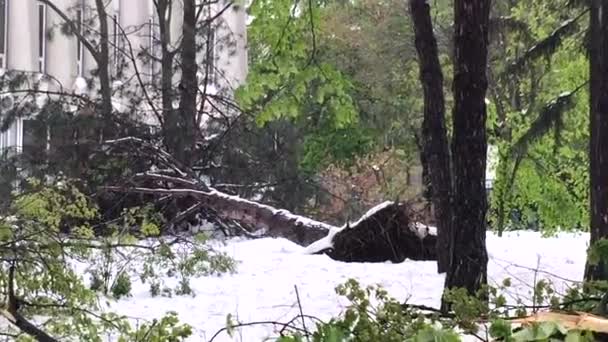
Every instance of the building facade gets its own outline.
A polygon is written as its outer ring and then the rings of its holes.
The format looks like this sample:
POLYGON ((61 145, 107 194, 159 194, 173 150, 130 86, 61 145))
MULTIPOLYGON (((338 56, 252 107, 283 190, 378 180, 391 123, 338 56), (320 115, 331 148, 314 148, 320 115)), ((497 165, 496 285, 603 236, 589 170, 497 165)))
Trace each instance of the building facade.
MULTIPOLYGON (((42 102, 52 97, 52 93, 71 93, 92 96, 97 92, 95 81, 96 60, 88 50, 85 42, 69 31, 75 29, 95 45, 100 41, 95 35, 100 26, 96 18, 96 0, 0 0, 0 75, 17 71, 32 80, 22 87, 32 85, 46 93, 38 99, 42 102)), ((114 86, 123 87, 130 81, 135 89, 144 82, 152 83, 158 80, 160 47, 158 43, 160 31, 157 11, 153 0, 103 0, 108 20, 110 71, 114 86), (138 58, 146 54, 149 58, 138 58)), ((230 2, 209 0, 207 5, 198 1, 197 12, 200 8, 200 21, 214 19, 207 33, 199 36, 207 37, 204 56, 200 56, 200 62, 207 65, 199 71, 199 79, 206 79, 205 88, 214 91, 221 89, 231 91, 244 82, 247 72, 246 27, 247 15, 244 9, 230 2)), ((19 148, 28 144, 28 118, 18 118, 0 136, 0 149, 19 148)), ((182 0, 171 0, 169 32, 173 49, 179 46, 182 32, 183 8, 182 0)), ((4 87, 0 93, 0 116, 19 101, 18 91, 4 87)), ((118 93, 113 99, 114 109, 119 112, 129 100, 118 93)), ((149 116, 142 119, 155 123, 149 116)), ((175 72, 176 83, 180 72, 175 72)))

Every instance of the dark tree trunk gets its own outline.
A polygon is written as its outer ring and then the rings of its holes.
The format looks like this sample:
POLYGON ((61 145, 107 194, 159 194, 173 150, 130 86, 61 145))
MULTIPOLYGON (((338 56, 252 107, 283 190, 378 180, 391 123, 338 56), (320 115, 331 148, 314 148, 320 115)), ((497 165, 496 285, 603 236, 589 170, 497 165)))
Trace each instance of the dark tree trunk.
POLYGON ((178 158, 183 164, 190 166, 195 142, 197 128, 196 125, 196 118, 197 76, 196 47, 196 12, 195 0, 184 0, 181 54, 181 68, 180 99, 179 110, 181 122, 183 126, 183 132, 180 134, 184 137, 183 145, 180 152, 181 158, 178 158))
POLYGON ((164 122, 162 128, 164 143, 168 151, 179 157, 181 149, 181 133, 179 115, 177 111, 173 109, 173 101, 174 97, 173 84, 173 63, 175 55, 175 51, 171 50, 171 44, 172 40, 170 28, 172 13, 172 0, 159 0, 155 3, 156 9, 156 13, 159 25, 159 30, 161 50, 161 76, 161 90, 162 106, 164 122))
POLYGON ((487 280, 487 265, 488 259, 485 240, 487 201, 485 189, 485 177, 487 148, 486 133, 486 108, 485 99, 487 87, 486 67, 487 63, 488 29, 490 0, 455 0, 454 5, 454 78, 453 87, 454 101, 452 150, 454 179, 452 260, 445 284, 445 289, 464 288, 471 294, 475 294, 487 280))
POLYGON ((423 87, 424 99, 424 117, 422 125, 422 144, 421 159, 424 170, 424 175, 428 177, 426 183, 429 187, 438 230, 437 245, 438 272, 442 273, 447 271, 450 265, 451 207, 451 175, 449 150, 445 120, 445 108, 443 90, 443 76, 439 60, 437 44, 434 34, 430 12, 430 7, 426 0, 410 0, 410 10, 414 25, 416 50, 418 54, 420 78, 423 87))
MULTIPOLYGON (((590 219, 591 245, 602 239, 608 238, 608 0, 603 0, 591 0, 589 53, 590 65, 590 144, 589 149, 590 171, 590 219)), ((584 277, 588 280, 608 280, 608 264, 602 263, 596 265, 587 265, 584 277)))
POLYGON ((331 237, 331 248, 314 251, 314 245, 309 246, 308 250, 316 253, 323 252, 335 260, 349 262, 378 262, 391 261, 397 263, 402 262, 407 259, 414 260, 436 260, 436 235, 423 226, 418 226, 410 220, 411 215, 406 205, 393 202, 386 202, 370 210, 358 221, 343 228, 334 235, 330 233, 327 237, 331 237))
POLYGON ((100 27, 100 40, 99 51, 96 59, 98 71, 98 76, 100 83, 100 89, 102 97, 101 110, 104 121, 104 132, 103 136, 107 137, 112 135, 114 131, 111 118, 112 112, 112 87, 109 69, 109 42, 108 17, 105 8, 104 0, 96 0, 96 9, 100 27))

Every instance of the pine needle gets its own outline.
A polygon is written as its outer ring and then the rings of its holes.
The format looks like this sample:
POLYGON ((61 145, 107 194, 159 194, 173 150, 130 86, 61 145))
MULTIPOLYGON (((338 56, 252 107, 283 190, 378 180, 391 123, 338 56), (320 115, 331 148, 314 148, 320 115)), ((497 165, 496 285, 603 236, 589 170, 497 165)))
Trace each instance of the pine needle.
POLYGON ((503 75, 509 75, 515 73, 519 74, 526 70, 527 66, 542 57, 549 58, 552 56, 563 43, 566 38, 578 32, 578 27, 577 23, 579 19, 583 17, 590 10, 584 10, 575 17, 565 21, 555 30, 548 36, 539 41, 530 48, 521 56, 507 66, 502 74, 503 75))
POLYGON ((588 84, 588 81, 580 85, 572 91, 564 92, 549 102, 543 107, 535 121, 533 121, 530 127, 513 145, 510 152, 515 156, 522 156, 526 154, 529 148, 534 142, 542 137, 553 128, 555 129, 556 142, 559 142, 563 126, 563 115, 575 105, 574 96, 578 91, 588 84))

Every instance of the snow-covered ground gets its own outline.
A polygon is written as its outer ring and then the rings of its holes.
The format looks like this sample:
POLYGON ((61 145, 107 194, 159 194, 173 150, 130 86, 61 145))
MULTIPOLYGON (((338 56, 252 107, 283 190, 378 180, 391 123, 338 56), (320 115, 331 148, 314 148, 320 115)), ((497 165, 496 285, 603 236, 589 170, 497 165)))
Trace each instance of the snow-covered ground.
MULTIPOLYGON (((409 298, 410 303, 438 306, 443 286, 443 276, 436 274, 436 263, 406 261, 400 264, 346 263, 336 262, 324 255, 306 255, 303 248, 286 240, 269 238, 254 240, 233 240, 223 249, 240 262, 237 273, 220 277, 208 277, 193 279, 191 285, 196 293, 196 297, 151 298, 146 285, 134 284, 132 296, 113 305, 113 309, 128 316, 149 319, 161 316, 165 311, 177 311, 182 321, 191 324, 195 329, 192 341, 208 341, 217 330, 225 326, 227 313, 242 322, 259 321, 289 321, 299 313, 294 286, 298 289, 304 313, 327 319, 338 314, 344 309, 346 302, 335 294, 334 288, 350 278, 356 278, 363 284, 382 284, 393 297, 404 300, 409 298)), ((490 256, 489 279, 490 283, 501 283, 504 278, 512 278, 514 286, 512 291, 521 297, 529 297, 534 279, 549 278, 562 287, 582 278, 588 234, 562 234, 553 238, 541 238, 539 233, 529 232, 506 233, 501 239, 489 233, 487 241, 490 256)), ((233 339, 224 333, 213 341, 260 341, 269 336, 276 336, 274 327, 269 325, 243 328, 233 339)))

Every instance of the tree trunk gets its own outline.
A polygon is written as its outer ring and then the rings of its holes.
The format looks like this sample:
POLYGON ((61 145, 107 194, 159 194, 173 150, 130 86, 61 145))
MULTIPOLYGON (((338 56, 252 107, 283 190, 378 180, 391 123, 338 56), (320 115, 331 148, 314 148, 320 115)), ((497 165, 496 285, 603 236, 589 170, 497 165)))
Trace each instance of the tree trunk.
POLYGON ((307 252, 313 254, 325 253, 333 259, 348 262, 382 262, 386 261, 401 262, 406 259, 415 260, 436 260, 436 233, 433 228, 410 221, 410 213, 405 205, 394 202, 384 202, 371 209, 354 223, 348 223, 340 228, 332 228, 326 237, 315 242, 307 247, 307 252))
POLYGON ((338 227, 294 214, 288 211, 227 194, 211 188, 200 190, 195 183, 188 180, 152 174, 147 175, 153 179, 162 180, 169 180, 187 187, 179 188, 123 187, 113 186, 104 188, 104 191, 135 194, 144 194, 177 198, 190 198, 197 202, 196 206, 211 210, 219 217, 225 220, 233 220, 241 224, 262 231, 262 236, 281 237, 303 246, 308 246, 307 254, 326 254, 335 260, 349 262, 382 262, 386 261, 401 262, 406 259, 417 260, 436 260, 435 246, 436 242, 436 234, 432 228, 411 221, 409 213, 405 205, 392 202, 386 202, 371 209, 356 222, 338 227))
POLYGON ((171 42, 172 40, 170 28, 171 22, 172 4, 172 0, 159 0, 155 2, 157 18, 158 19, 161 50, 161 76, 161 90, 162 106, 164 122, 162 128, 164 144, 169 152, 174 153, 176 157, 180 157, 182 133, 180 127, 179 113, 173 107, 174 92, 173 89, 173 63, 175 52, 171 50, 171 42))
POLYGON ((392 202, 386 202, 371 209, 357 222, 338 227, 294 214, 284 209, 280 209, 219 191, 202 182, 189 168, 185 168, 172 156, 164 150, 141 139, 129 137, 105 142, 108 146, 107 152, 123 154, 125 147, 147 160, 154 160, 153 168, 165 170, 160 173, 156 172, 139 173, 129 177, 128 186, 110 186, 102 188, 100 193, 104 198, 100 200, 116 203, 116 197, 110 194, 118 192, 122 201, 129 195, 147 195, 145 201, 152 202, 156 198, 163 202, 179 200, 187 202, 185 206, 179 206, 186 209, 168 218, 172 223, 197 214, 204 210, 225 221, 234 221, 262 232, 264 236, 283 237, 301 245, 310 246, 309 253, 325 252, 336 260, 347 261, 401 261, 406 258, 417 260, 436 260, 435 250, 436 234, 432 228, 411 221, 409 211, 405 205, 392 202))
POLYGON ((195 0, 184 0, 181 54, 181 77, 180 90, 181 94, 180 98, 179 111, 183 128, 182 136, 184 137, 183 145, 180 152, 183 158, 177 158, 184 164, 190 166, 195 143, 197 129, 196 124, 196 100, 198 91, 197 86, 196 36, 196 11, 195 0))
POLYGON ((114 131, 111 117, 112 115, 112 87, 109 69, 109 43, 108 18, 105 9, 105 5, 103 0, 96 0, 96 9, 100 27, 100 40, 99 51, 96 59, 98 72, 98 76, 100 83, 100 89, 102 97, 101 110, 104 119, 103 134, 107 139, 114 131))
MULTIPOLYGON (((454 0, 454 20, 455 24, 454 43, 454 76, 453 89, 454 99, 452 148, 454 180, 452 239, 452 262, 446 277, 445 289, 464 288, 473 296, 487 280, 487 265, 488 259, 485 241, 486 225, 487 197, 485 190, 485 177, 487 148, 486 133, 486 109, 485 98, 487 87, 486 67, 487 63, 488 29, 490 0, 454 0)), ((443 302, 443 309, 449 307, 443 302)))
POLYGON ((421 158, 425 172, 430 182, 430 193, 438 229, 437 236, 437 250, 438 270, 441 274, 449 269, 451 256, 449 252, 451 229, 451 175, 449 151, 445 121, 445 108, 443 90, 443 76, 439 60, 437 44, 433 31, 429 4, 424 0, 410 0, 410 10, 414 25, 415 37, 415 43, 418 55, 420 78, 423 87, 424 99, 424 117, 422 125, 422 145, 421 158))
MULTIPOLYGON (((590 171, 590 219, 591 245, 602 239, 608 238, 608 107, 608 0, 603 0, 591 0, 589 54, 590 76, 590 142, 589 149, 590 171)), ((585 273, 586 280, 608 280, 608 263, 602 262, 597 265, 588 264, 585 273)))

